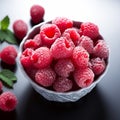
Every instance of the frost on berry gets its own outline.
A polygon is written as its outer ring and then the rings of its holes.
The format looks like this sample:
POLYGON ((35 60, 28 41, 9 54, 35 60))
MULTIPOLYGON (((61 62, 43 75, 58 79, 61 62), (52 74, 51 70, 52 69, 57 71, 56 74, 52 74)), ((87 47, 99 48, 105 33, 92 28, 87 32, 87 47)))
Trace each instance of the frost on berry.
POLYGON ((46 87, 52 86, 52 85, 54 82, 56 78, 56 73, 50 68, 43 68, 45 69, 40 69, 36 72, 35 76, 35 80, 38 84, 43 86, 46 87))
POLYGON ((58 77, 60 78, 57 78, 53 85, 53 89, 58 92, 66 92, 72 89, 73 84, 72 80, 67 79, 69 78, 62 77, 58 77))
POLYGON ((71 40, 66 38, 67 37, 61 37, 57 39, 56 40, 52 45, 50 49, 51 52, 53 57, 56 59, 65 58, 67 58, 71 56, 74 48, 74 44, 71 40))
POLYGON ((61 33, 58 27, 54 24, 45 24, 41 26, 40 31, 40 36, 42 41, 44 45, 50 46, 55 40, 61 36, 61 33))
POLYGON ((72 58, 73 56, 73 60, 76 65, 81 68, 86 68, 88 66, 89 60, 89 55, 87 51, 81 46, 78 46, 74 48, 72 58))
POLYGON ((94 76, 95 76, 93 72, 90 68, 86 68, 84 69, 79 69, 74 72, 74 79, 79 87, 83 88, 88 86, 91 85, 94 80, 94 76))
POLYGON ((94 40, 95 39, 99 36, 99 30, 98 26, 93 23, 89 22, 83 22, 80 27, 80 34, 86 36, 87 36, 94 40))
POLYGON ((16 96, 12 93, 8 91, 9 92, 3 92, 0 96, 0 109, 4 111, 13 111, 16 107, 18 101, 17 100, 16 96))
POLYGON ((88 50, 86 51, 90 54, 93 53, 94 44, 92 39, 86 36, 81 36, 80 40, 81 38, 81 42, 78 44, 80 45, 86 50, 88 50))
POLYGON ((49 48, 45 47, 41 47, 37 49, 36 49, 32 55, 31 58, 32 62, 34 67, 39 69, 44 68, 50 65, 50 64, 52 60, 52 56, 50 51, 49 48))
POLYGON ((34 51, 33 49, 29 48, 25 49, 22 53, 22 54, 20 58, 21 63, 25 68, 29 68, 32 64, 31 57, 34 51))
POLYGON ((39 5, 35 4, 37 5, 33 5, 30 9, 30 15, 33 23, 36 24, 40 23, 43 19, 45 12, 45 10, 43 6, 39 5))
POLYGON ((91 61, 91 66, 93 71, 95 75, 99 75, 103 73, 106 67, 106 65, 104 59, 102 59, 98 57, 96 58, 92 58, 91 61))
POLYGON ((74 66, 71 60, 69 59, 59 59, 55 65, 55 67, 54 68, 56 73, 60 76, 65 77, 69 77, 71 72, 75 71, 74 70, 74 66))
POLYGON ((108 59, 109 53, 109 49, 105 41, 106 40, 98 40, 97 43, 94 48, 94 55, 98 57, 106 59, 107 57, 108 59))
POLYGON ((17 55, 17 51, 15 47, 11 45, 6 46, 8 47, 3 48, 3 50, 1 52, 1 57, 2 61, 8 64, 12 65, 16 63, 16 60, 15 62, 17 55))
POLYGON ((13 24, 13 29, 15 34, 18 39, 22 40, 25 36, 27 34, 28 28, 27 24, 22 20, 16 20, 13 24))
POLYGON ((62 36, 66 37, 70 37, 76 46, 79 40, 80 40, 80 36, 76 28, 69 28, 64 31, 62 36))
POLYGON ((62 33, 63 33, 65 29, 70 28, 74 27, 73 26, 73 21, 65 17, 56 17, 53 21, 52 19, 52 23, 57 25, 61 32, 62 33))
POLYGON ((42 43, 41 39, 40 34, 36 34, 33 39, 37 44, 39 48, 42 44, 42 43))

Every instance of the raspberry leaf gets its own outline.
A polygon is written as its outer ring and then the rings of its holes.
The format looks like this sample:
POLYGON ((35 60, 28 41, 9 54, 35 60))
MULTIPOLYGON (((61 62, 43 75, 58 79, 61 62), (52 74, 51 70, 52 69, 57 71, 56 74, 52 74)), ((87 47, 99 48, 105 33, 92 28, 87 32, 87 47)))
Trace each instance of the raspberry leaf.
POLYGON ((9 23, 10 25, 10 20, 8 16, 4 17, 0 22, 0 40, 1 42, 5 41, 12 44, 17 44, 17 41, 12 31, 8 29, 9 23))
POLYGON ((13 83, 16 82, 17 78, 12 71, 11 71, 7 69, 3 69, 0 73, 0 79, 4 82, 10 87, 13 87, 13 83))
POLYGON ((10 20, 8 16, 6 16, 6 18, 5 16, 1 22, 1 26, 0 24, 1 27, 1 30, 6 30, 8 27, 10 23, 10 20))
POLYGON ((6 30, 0 30, 0 41, 3 41, 1 42, 6 41, 9 43, 13 44, 17 44, 17 41, 13 33, 8 29, 6 30))

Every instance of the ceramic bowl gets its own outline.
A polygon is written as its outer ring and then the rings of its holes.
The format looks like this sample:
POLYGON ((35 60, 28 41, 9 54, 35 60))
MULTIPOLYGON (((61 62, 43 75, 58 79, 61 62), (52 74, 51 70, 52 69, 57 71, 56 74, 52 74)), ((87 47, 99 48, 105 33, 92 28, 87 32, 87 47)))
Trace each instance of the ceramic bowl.
MULTIPOLYGON (((26 72, 20 61, 20 57, 23 51, 23 47, 24 43, 27 39, 33 38, 37 33, 39 33, 41 25, 45 24, 46 22, 42 22, 44 23, 41 23, 35 26, 30 30, 26 36, 22 41, 20 45, 18 58, 20 69, 22 72, 25 79, 27 79, 35 90, 36 91, 46 99, 50 101, 65 102, 74 102, 78 100, 87 94, 92 91, 92 90, 102 79, 105 75, 107 71, 108 67, 108 63, 105 70, 103 74, 98 77, 90 86, 83 88, 81 88, 78 90, 67 92, 62 93, 51 90, 50 90, 39 85, 30 78, 26 72)), ((73 26, 75 27, 79 27, 81 24, 81 22, 75 21, 72 22, 74 23, 73 26)), ((47 23, 52 23, 50 22, 52 21, 48 22, 47 23)))

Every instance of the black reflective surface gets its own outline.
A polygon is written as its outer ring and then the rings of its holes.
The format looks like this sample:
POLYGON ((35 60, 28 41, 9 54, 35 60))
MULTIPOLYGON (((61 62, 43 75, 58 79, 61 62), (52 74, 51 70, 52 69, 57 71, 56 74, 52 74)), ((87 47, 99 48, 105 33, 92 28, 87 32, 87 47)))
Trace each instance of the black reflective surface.
MULTIPOLYGON (((11 22, 10 28, 12 31, 12 23, 17 19, 21 19, 25 20, 29 27, 29 30, 32 26, 30 20, 29 10, 31 5, 38 3, 44 6, 46 11, 45 13, 44 20, 47 21, 58 16, 65 16, 69 18, 73 19, 77 21, 90 21, 95 23, 100 27, 100 32, 109 45, 110 51, 110 55, 108 72, 106 74, 97 86, 93 90, 93 91, 78 101, 74 103, 64 103, 50 102, 46 100, 37 93, 36 93, 28 82, 23 76, 17 63, 15 66, 9 66, 0 61, 0 70, 4 68, 8 68, 15 72, 18 79, 14 85, 13 89, 8 88, 4 86, 3 91, 11 90, 10 91, 14 92, 18 99, 18 104, 15 110, 9 113, 0 111, 0 120, 38 120, 36 119, 46 120, 76 120, 120 120, 120 70, 119 72, 120 66, 120 56, 119 52, 120 40, 119 35, 120 37, 120 17, 119 13, 120 9, 120 0, 90 0, 92 1, 87 0, 81 1, 83 0, 70 0, 72 1, 64 0, 24 0, 0 0, 0 21, 4 16, 9 15, 11 22)), ((4 42, 5 43, 0 43, 0 50, 9 44, 4 42)), ((19 48, 19 45, 14 47, 19 48)))

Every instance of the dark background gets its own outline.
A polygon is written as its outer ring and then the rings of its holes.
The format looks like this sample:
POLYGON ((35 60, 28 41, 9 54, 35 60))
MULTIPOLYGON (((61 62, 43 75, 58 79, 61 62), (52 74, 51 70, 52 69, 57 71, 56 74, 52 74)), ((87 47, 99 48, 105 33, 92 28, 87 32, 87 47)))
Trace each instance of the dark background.
MULTIPOLYGON (((11 22, 9 27, 12 31, 12 25, 15 20, 20 19, 24 20, 28 24, 29 30, 32 26, 31 25, 29 11, 32 4, 38 4, 42 5, 45 9, 45 13, 44 20, 47 21, 52 19, 58 16, 64 16, 74 20, 81 21, 90 21, 98 25, 101 33, 108 44, 110 49, 110 53, 109 66, 108 71, 104 77, 97 86, 93 89, 91 93, 82 98, 78 101, 74 103, 64 103, 50 102, 46 100, 37 93, 36 93, 28 82, 24 77, 21 72, 18 64, 17 64, 11 68, 11 67, 4 65, 0 60, 0 70, 4 68, 8 68, 13 70, 18 78, 16 83, 14 85, 13 89, 6 87, 3 88, 3 91, 12 91, 17 97, 19 102, 15 110, 11 112, 2 112, 0 109, 0 120, 35 120, 39 119, 44 120, 81 120, 120 120, 120 62, 120 56, 119 52, 120 44, 120 17, 119 13, 120 9, 120 1, 118 0, 60 0, 4 0, 0 0, 0 20, 7 15, 9 15, 11 22)), ((5 42, 0 44, 0 50, 9 44, 5 42)), ((14 46, 18 49, 20 46, 14 46)))

